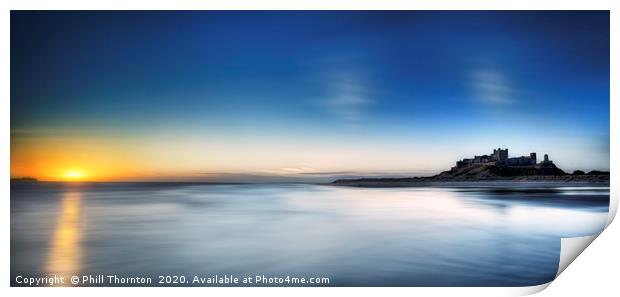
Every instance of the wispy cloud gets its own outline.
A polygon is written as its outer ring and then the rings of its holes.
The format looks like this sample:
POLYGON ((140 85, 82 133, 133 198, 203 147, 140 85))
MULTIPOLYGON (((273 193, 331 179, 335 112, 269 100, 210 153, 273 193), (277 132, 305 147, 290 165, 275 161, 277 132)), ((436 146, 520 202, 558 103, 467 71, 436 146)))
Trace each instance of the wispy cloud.
POLYGON ((369 91, 368 87, 359 76, 352 73, 338 73, 329 78, 328 93, 320 102, 329 112, 347 124, 354 126, 358 126, 363 123, 368 113, 368 110, 374 102, 369 97, 369 91))
POLYGON ((290 167, 282 168, 279 173, 286 174, 302 174, 306 172, 313 172, 317 170, 317 169, 307 164, 302 164, 296 167, 290 167))
POLYGON ((57 139, 61 137, 65 137, 76 134, 78 130, 66 130, 47 128, 39 128, 35 129, 27 128, 20 128, 16 129, 11 129, 10 132, 11 142, 29 142, 33 141, 35 142, 40 141, 44 139, 57 139))
POLYGON ((60 132, 62 130, 55 129, 43 128, 37 129, 33 129, 24 128, 20 129, 11 129, 10 132, 11 134, 20 135, 31 135, 48 134, 52 134, 60 132))
POLYGON ((498 106, 514 104, 516 101, 514 97, 515 91, 505 76, 505 75, 498 71, 490 70, 479 70, 471 73, 471 85, 475 93, 475 95, 482 103, 490 105, 498 106))

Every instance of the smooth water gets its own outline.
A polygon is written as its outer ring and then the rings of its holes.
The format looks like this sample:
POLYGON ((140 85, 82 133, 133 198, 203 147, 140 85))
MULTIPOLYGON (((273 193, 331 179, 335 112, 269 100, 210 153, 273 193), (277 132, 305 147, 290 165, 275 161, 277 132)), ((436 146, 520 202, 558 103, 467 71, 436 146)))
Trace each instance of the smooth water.
POLYGON ((541 189, 479 188, 391 188, 375 189, 295 184, 222 185, 202 184, 118 183, 65 184, 61 183, 13 183, 11 187, 11 283, 16 286, 15 276, 107 274, 134 276, 183 275, 187 277, 231 274, 242 277, 254 275, 304 277, 329 277, 331 286, 520 286, 541 284, 554 279, 559 261, 560 238, 591 235, 602 230, 606 222, 609 202, 609 188, 551 188, 541 189))

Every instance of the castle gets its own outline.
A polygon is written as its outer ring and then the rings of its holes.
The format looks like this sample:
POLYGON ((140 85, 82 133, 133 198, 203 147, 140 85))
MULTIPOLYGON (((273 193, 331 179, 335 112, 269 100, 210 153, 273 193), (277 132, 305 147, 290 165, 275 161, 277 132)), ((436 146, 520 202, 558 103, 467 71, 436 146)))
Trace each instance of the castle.
MULTIPOLYGON (((494 149, 491 155, 474 156, 474 158, 470 158, 461 160, 456 162, 456 166, 452 168, 453 170, 465 167, 479 165, 488 165, 511 166, 533 166, 537 165, 537 157, 535 152, 529 154, 529 156, 525 156, 509 158, 508 155, 508 149, 504 149, 498 148, 499 149, 494 149)), ((545 153, 543 161, 539 164, 543 165, 552 164, 553 162, 549 160, 548 155, 545 153)))

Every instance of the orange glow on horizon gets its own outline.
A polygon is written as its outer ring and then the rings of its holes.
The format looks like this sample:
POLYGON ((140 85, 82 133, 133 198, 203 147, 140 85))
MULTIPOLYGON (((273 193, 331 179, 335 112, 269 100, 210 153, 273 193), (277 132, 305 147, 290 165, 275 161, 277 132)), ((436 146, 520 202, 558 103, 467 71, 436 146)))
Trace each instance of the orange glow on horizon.
POLYGON ((42 135, 12 133, 11 138, 11 165, 10 174, 12 178, 33 177, 40 181, 81 182, 111 182, 120 181, 244 179, 236 175, 262 175, 305 178, 304 172, 337 172, 341 171, 362 172, 380 170, 389 171, 431 169, 437 167, 444 168, 452 164, 451 159, 436 157, 442 149, 422 150, 416 152, 417 158, 411 158, 411 146, 405 146, 397 149, 379 144, 370 145, 364 141, 353 142, 345 146, 337 142, 309 141, 280 142, 271 138, 249 139, 226 138, 217 141, 189 133, 150 135, 131 137, 107 135, 82 135, 78 133, 56 132, 42 135), (445 164, 435 165, 437 159, 444 160, 445 164), (383 153, 385 149, 390 149, 390 154, 383 153))
POLYGON ((135 162, 139 159, 132 146, 121 141, 110 140, 103 137, 94 138, 75 136, 58 136, 50 135, 38 138, 28 138, 12 135, 11 142, 11 167, 10 174, 12 178, 33 177, 40 181, 55 181, 78 182, 103 181, 115 181, 138 175, 136 171, 145 167, 144 162, 135 162))

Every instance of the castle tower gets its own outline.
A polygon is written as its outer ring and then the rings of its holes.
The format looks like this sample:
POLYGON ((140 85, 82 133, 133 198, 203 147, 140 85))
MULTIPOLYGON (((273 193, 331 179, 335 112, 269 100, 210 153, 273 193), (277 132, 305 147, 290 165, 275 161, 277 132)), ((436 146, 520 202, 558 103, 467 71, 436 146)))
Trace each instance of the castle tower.
POLYGON ((496 161, 502 162, 507 160, 508 158, 508 149, 503 150, 500 148, 496 148, 498 149, 494 149, 493 152, 492 158, 495 162, 496 161))
POLYGON ((530 153, 530 164, 535 165, 537 161, 537 157, 535 152, 531 152, 533 153, 530 153))
POLYGON ((544 163, 548 163, 549 161, 548 154, 544 154, 544 163))

